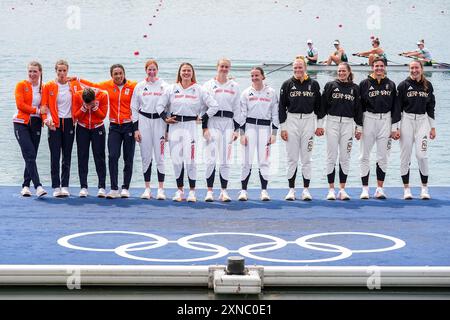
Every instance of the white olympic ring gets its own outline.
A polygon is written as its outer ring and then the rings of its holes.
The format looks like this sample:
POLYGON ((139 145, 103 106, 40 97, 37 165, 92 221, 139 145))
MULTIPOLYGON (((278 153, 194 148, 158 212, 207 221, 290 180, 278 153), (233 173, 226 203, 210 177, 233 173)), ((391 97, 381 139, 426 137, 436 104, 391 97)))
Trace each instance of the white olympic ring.
POLYGON ((76 250, 103 252, 113 252, 124 258, 135 260, 150 262, 178 262, 182 263, 203 261, 221 258, 231 253, 238 253, 245 257, 257 260, 282 263, 315 263, 337 261, 350 257, 353 253, 372 253, 396 250, 405 246, 406 244, 403 240, 390 236, 375 233, 355 232, 340 232, 320 233, 303 236, 298 238, 294 241, 287 241, 275 236, 251 233, 227 232, 205 233, 190 235, 180 238, 175 241, 170 241, 163 237, 153 234, 140 232, 118 231, 97 231, 95 232, 87 232, 74 234, 60 238, 57 242, 61 246, 76 250), (74 245, 69 242, 76 238, 99 234, 117 234, 140 235, 154 240, 121 245, 115 248, 108 249, 84 247, 74 245), (339 245, 327 243, 309 241, 309 239, 326 236, 333 236, 335 235, 355 235, 376 237, 392 241, 394 244, 389 247, 375 249, 353 250, 339 245), (283 248, 289 244, 295 244, 303 248, 316 251, 341 253, 334 257, 312 260, 299 260, 277 259, 258 256, 253 253, 274 251, 283 248), (205 252, 211 252, 215 254, 205 257, 186 259, 166 259, 139 257, 129 252, 144 251, 159 248, 172 243, 188 249, 205 252), (223 236, 223 235, 260 237, 271 240, 241 247, 237 250, 231 250, 221 245, 203 242, 190 241, 195 238, 210 236, 223 236))

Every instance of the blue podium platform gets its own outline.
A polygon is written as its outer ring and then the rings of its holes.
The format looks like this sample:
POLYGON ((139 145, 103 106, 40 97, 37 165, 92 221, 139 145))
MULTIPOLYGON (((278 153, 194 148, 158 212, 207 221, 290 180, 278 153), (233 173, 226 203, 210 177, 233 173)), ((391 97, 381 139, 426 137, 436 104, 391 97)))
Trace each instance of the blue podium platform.
MULTIPOLYGON (((84 199, 72 196, 64 199, 57 199, 50 196, 41 199, 20 197, 18 187, 0 187, 1 212, 0 217, 0 284, 3 270, 10 277, 15 275, 14 270, 37 269, 46 267, 50 270, 61 266, 112 267, 136 268, 145 267, 172 270, 185 267, 192 268, 226 264, 229 256, 244 256, 247 265, 292 269, 297 267, 318 270, 322 268, 366 268, 374 265, 383 268, 436 268, 448 277, 450 269, 450 187, 431 187, 430 191, 433 198, 428 201, 418 199, 419 189, 412 189, 416 199, 409 201, 402 200, 402 188, 386 188, 388 200, 359 200, 360 189, 348 189, 352 201, 325 201, 326 189, 312 189, 313 202, 298 201, 288 202, 283 199, 287 190, 269 190, 272 200, 267 202, 259 201, 259 190, 249 190, 250 201, 224 203, 217 201, 210 203, 204 203, 205 190, 197 191, 198 202, 194 203, 138 199, 142 189, 131 189, 132 198, 109 200, 91 196, 84 199)), ((231 190, 230 194, 235 200, 239 191, 231 190)), ((175 190, 166 190, 169 200, 175 190)))

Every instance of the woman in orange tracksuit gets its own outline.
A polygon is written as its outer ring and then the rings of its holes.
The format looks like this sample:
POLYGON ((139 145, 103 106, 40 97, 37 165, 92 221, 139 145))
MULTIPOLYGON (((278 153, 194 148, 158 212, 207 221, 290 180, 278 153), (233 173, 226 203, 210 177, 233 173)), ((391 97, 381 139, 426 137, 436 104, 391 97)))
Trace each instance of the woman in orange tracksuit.
POLYGON ((67 62, 63 60, 56 61, 55 70, 57 75, 56 79, 47 83, 44 87, 42 101, 42 105, 46 106, 50 109, 50 114, 43 114, 44 123, 49 127, 48 137, 51 159, 51 174, 53 193, 53 197, 66 197, 70 196, 69 185, 71 157, 74 139, 75 125, 73 105, 75 92, 82 88, 81 84, 75 80, 69 80, 67 77, 69 66, 67 62), (61 154, 62 152, 61 173, 60 177, 60 164, 61 154))
POLYGON ((89 88, 85 88, 84 90, 76 92, 75 99, 75 118, 77 122, 76 133, 78 164, 78 169, 81 188, 79 195, 81 197, 88 197, 88 185, 87 181, 89 162, 89 151, 91 143, 98 180, 98 191, 97 196, 103 199, 106 195, 105 189, 106 179, 106 170, 105 151, 106 131, 103 123, 108 111, 109 102, 108 95, 105 91, 89 88))
POLYGON ((79 79, 81 83, 91 87, 99 88, 108 92, 110 105, 109 114, 110 125, 108 138, 108 142, 109 160, 108 158, 111 186, 111 190, 106 197, 112 199, 121 197, 127 199, 130 195, 129 190, 133 168, 133 162, 135 150, 135 143, 132 119, 131 102, 132 96, 137 82, 127 80, 125 77, 125 70, 123 66, 119 64, 114 64, 110 69, 111 80, 98 83, 93 83, 83 79, 79 79), (124 174, 124 180, 121 192, 118 191, 118 163, 120 156, 122 144, 123 144, 124 174))
POLYGON ((13 119, 15 136, 20 146, 23 157, 25 161, 24 180, 22 187, 21 195, 25 197, 31 196, 30 183, 32 181, 36 190, 36 196, 41 197, 47 194, 41 184, 37 168, 36 161, 37 154, 40 141, 42 124, 41 115, 47 112, 47 107, 41 106, 42 84, 42 67, 40 63, 33 61, 28 64, 28 79, 18 82, 15 89, 15 96, 17 111, 13 119))

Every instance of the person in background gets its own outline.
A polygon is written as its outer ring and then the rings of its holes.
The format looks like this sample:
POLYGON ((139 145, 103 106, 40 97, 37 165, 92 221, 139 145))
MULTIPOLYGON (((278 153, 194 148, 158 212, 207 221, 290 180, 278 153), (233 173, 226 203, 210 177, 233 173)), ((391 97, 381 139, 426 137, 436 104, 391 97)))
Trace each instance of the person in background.
POLYGON ((352 55, 360 57, 365 57, 369 59, 369 66, 373 66, 375 59, 382 59, 384 62, 386 66, 388 61, 388 60, 385 52, 383 48, 380 47, 380 42, 379 38, 376 38, 372 40, 372 49, 369 50, 364 52, 359 52, 352 55))
POLYGON ((341 45, 339 40, 335 40, 333 44, 336 50, 331 54, 326 62, 325 61, 326 65, 330 65, 333 63, 337 65, 338 65, 342 62, 348 62, 348 58, 343 47, 341 45))
POLYGON ((399 55, 403 56, 418 59, 419 59, 423 62, 424 66, 432 66, 432 56, 430 50, 429 50, 425 47, 425 43, 424 40, 421 40, 417 42, 418 49, 417 50, 404 52, 399 55))
POLYGON ((42 66, 39 62, 33 61, 28 64, 28 79, 18 82, 15 89, 15 98, 17 111, 13 118, 14 132, 20 147, 25 164, 24 175, 24 180, 22 186, 21 195, 29 198, 32 194, 30 188, 30 182, 33 182, 36 192, 36 197, 41 197, 47 194, 46 190, 42 187, 36 163, 37 154, 40 142, 42 123, 41 115, 47 113, 48 108, 41 105, 42 91, 43 85, 42 81, 43 71, 42 66))
POLYGON ((317 64, 319 58, 318 57, 318 50, 313 45, 313 41, 309 39, 308 41, 307 39, 307 44, 308 48, 307 53, 305 57, 308 65, 312 65, 317 64))

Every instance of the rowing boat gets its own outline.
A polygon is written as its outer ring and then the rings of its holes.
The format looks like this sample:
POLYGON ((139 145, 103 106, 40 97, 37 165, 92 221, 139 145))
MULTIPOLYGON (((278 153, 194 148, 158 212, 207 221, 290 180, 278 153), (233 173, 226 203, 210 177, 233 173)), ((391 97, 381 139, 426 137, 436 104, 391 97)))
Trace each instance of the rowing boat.
MULTIPOLYGON (((289 64, 283 63, 263 63, 254 65, 246 64, 232 64, 232 71, 250 71, 254 67, 258 66, 263 68, 267 72, 278 69, 280 69, 276 71, 283 71, 292 72, 292 68, 289 64)), ((318 64, 316 65, 307 65, 308 72, 316 73, 321 72, 325 72, 334 73, 338 70, 336 65, 324 65, 318 64)), ((387 67, 387 72, 408 72, 409 68, 409 64, 389 64, 387 67)), ((447 67, 436 65, 432 66, 425 66, 424 69, 425 72, 450 72, 450 67, 447 67)), ((371 67, 366 64, 354 64, 350 64, 352 71, 359 72, 371 72, 371 67)), ((216 70, 217 67, 212 65, 197 65, 195 68, 198 70, 216 70)))

